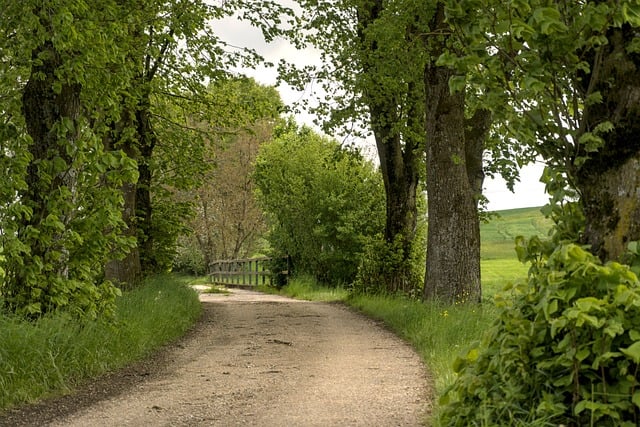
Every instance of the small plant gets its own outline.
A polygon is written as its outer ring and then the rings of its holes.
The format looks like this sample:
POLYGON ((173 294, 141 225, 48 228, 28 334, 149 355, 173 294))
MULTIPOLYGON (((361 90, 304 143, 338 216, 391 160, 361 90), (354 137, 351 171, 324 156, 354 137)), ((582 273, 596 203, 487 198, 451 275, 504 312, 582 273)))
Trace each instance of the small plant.
POLYGON ((211 285, 209 288, 204 291, 204 293, 213 294, 218 294, 229 295, 230 291, 222 287, 215 285, 211 285))
POLYGON ((578 245, 546 243, 534 238, 529 241, 518 237, 517 250, 520 261, 532 263, 528 282, 511 288, 512 295, 496 299, 500 312, 497 320, 481 341, 455 362, 454 369, 459 375, 455 383, 447 389, 442 399, 441 423, 448 426, 499 425, 637 426, 640 421, 640 287, 636 275, 626 266, 613 262, 603 265, 599 259, 578 245))

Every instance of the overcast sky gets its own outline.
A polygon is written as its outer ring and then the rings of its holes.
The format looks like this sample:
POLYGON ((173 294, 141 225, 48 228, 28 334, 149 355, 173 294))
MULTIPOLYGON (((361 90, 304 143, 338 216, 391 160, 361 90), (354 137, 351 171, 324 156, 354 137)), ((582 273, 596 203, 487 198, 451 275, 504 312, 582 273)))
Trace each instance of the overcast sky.
MULTIPOLYGON (((279 41, 269 44, 264 42, 261 32, 244 22, 231 18, 214 23, 216 34, 223 40, 233 45, 251 47, 260 53, 266 60, 277 64, 280 59, 284 59, 300 65, 311 64, 320 60, 313 50, 300 52, 284 41, 279 41)), ((543 167, 540 163, 522 168, 520 176, 520 181, 515 187, 515 193, 510 192, 501 178, 485 180, 484 193, 489 200, 488 208, 492 211, 525 207, 542 206, 548 202, 548 197, 544 192, 544 185, 539 182, 543 167)), ((243 73, 254 78, 261 83, 267 85, 276 85, 277 71, 272 68, 260 67, 253 70, 242 70, 243 73)), ((283 100, 287 106, 298 102, 304 97, 310 98, 310 91, 298 92, 285 85, 277 87, 283 100)), ((308 114, 303 113, 295 116, 298 123, 312 125, 314 117, 308 114)), ((372 141, 363 141, 367 151, 375 157, 375 146, 372 141)))

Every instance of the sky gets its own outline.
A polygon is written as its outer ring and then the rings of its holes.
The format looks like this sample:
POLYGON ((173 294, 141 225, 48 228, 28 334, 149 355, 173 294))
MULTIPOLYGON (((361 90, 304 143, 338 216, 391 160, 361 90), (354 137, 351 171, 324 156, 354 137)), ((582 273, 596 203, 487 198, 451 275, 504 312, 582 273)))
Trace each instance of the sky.
MULTIPOLYGON (((260 31, 251 27, 248 23, 232 18, 227 18, 214 23, 214 30, 221 39, 232 45, 253 48, 267 60, 276 64, 281 58, 299 65, 312 64, 319 61, 319 54, 311 49, 300 52, 282 39, 269 44, 265 43, 260 31)), ((545 205, 548 201, 548 197, 544 192, 544 185, 538 181, 543 171, 543 164, 537 163, 524 167, 520 172, 520 181, 514 187, 515 193, 509 191, 504 181, 500 178, 491 179, 487 178, 484 184, 484 194, 489 200, 488 211, 504 210, 525 207, 535 207, 545 205)), ((254 78, 262 84, 276 86, 277 72, 274 68, 258 67, 259 68, 238 70, 240 72, 254 78)), ((302 98, 313 99, 310 89, 302 93, 284 84, 276 87, 284 103, 290 105, 300 102, 302 98)), ((298 124, 305 124, 316 127, 313 123, 315 117, 307 113, 300 113, 295 115, 298 124)), ((375 145, 372 140, 362 141, 366 152, 371 153, 375 157, 375 145)))

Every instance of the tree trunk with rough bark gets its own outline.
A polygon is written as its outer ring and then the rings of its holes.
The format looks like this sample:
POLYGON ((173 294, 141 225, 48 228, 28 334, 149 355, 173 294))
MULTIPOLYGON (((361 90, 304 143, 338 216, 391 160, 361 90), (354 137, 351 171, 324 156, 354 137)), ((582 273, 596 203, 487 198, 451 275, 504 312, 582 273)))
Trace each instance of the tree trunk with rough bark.
MULTIPOLYGON (((33 59, 40 58, 40 63, 32 67, 31 74, 24 88, 22 98, 22 107, 27 131, 33 142, 29 148, 32 158, 27 168, 27 189, 20 194, 22 203, 32 209, 31 216, 23 220, 22 227, 18 230, 18 234, 29 233, 30 228, 38 230, 49 215, 57 216, 64 221, 64 208, 49 200, 51 196, 61 194, 61 188, 66 187, 72 192, 74 185, 74 174, 70 171, 72 162, 67 147, 77 136, 77 123, 80 113, 80 103, 81 85, 60 82, 56 74, 62 65, 60 56, 51 42, 47 41, 33 51, 33 59), (59 83, 59 90, 54 89, 59 83)), ((51 248, 40 239, 26 238, 23 243, 29 242, 30 248, 29 256, 34 259, 47 260, 47 254, 51 248)), ((65 275, 66 265, 65 260, 59 260, 60 275, 65 275)), ((51 241, 58 241, 64 231, 58 231, 58 236, 51 236, 51 241)), ((63 252, 65 248, 57 248, 63 252)))
POLYGON ((580 153, 588 156, 587 161, 575 171, 574 176, 586 220, 582 242, 591 246, 593 253, 603 260, 621 260, 630 241, 640 240, 640 55, 627 52, 627 48, 637 35, 635 30, 626 25, 621 28, 611 29, 607 35, 609 43, 596 52, 591 62, 591 72, 588 79, 583 79, 585 88, 601 92, 602 102, 585 106, 581 131, 588 132, 601 122, 610 121, 614 129, 600 136, 604 139, 604 146, 596 153, 580 153))
MULTIPOLYGON (((465 92, 450 93, 449 80, 455 75, 453 70, 430 63, 425 68, 427 159, 428 227, 426 272, 423 299, 449 303, 460 302, 481 302, 480 265, 480 237, 478 207, 478 198, 481 193, 484 176, 482 162, 484 142, 490 123, 490 113, 480 109, 471 119, 465 119, 465 92)), ((440 3, 434 15, 431 28, 437 31, 445 28, 443 4, 440 3)), ((438 57, 445 47, 445 41, 428 44, 434 58, 438 57)))
MULTIPOLYGON (((411 105, 412 100, 417 103, 421 102, 414 83, 407 82, 407 93, 386 93, 382 85, 372 83, 387 77, 383 75, 379 77, 376 62, 372 63, 364 60, 364 73, 370 73, 369 80, 374 86, 364 94, 370 116, 371 125, 374 135, 385 189, 386 203, 385 241, 395 251, 401 251, 401 257, 393 267, 393 273, 385 279, 387 290, 392 292, 401 291, 406 292, 411 291, 413 286, 410 262, 413 242, 416 236, 417 220, 417 201, 416 196, 419 180, 419 170, 422 165, 422 148, 416 137, 410 135, 413 128, 403 134, 399 129, 404 127, 410 128, 420 122, 421 117, 416 108, 417 104, 411 105)), ((366 38, 365 31, 383 13, 384 5, 381 0, 373 0, 361 6, 358 13, 359 37, 367 54, 374 58, 379 54, 377 41, 366 38)))
MULTIPOLYGON (((132 288, 141 283, 143 276, 138 243, 121 259, 110 260, 105 266, 105 278, 116 284, 121 288, 132 288)), ((124 131, 135 125, 135 115, 130 107, 124 107, 120 122, 112 124, 111 133, 104 140, 105 150, 123 150, 126 155, 132 159, 138 159, 138 151, 136 147, 137 142, 130 137, 123 139, 124 131)), ((126 233, 127 237, 137 238, 136 203, 137 183, 126 183, 121 188, 123 200, 122 218, 127 226, 126 233)), ((126 104, 125 99, 122 104, 126 104)))

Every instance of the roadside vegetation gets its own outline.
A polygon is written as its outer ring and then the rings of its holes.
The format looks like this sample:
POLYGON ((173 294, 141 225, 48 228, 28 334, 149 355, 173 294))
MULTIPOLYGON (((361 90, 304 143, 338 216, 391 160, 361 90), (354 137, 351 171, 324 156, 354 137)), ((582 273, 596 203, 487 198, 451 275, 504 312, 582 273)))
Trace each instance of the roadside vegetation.
POLYGON ((149 355, 152 351, 184 334, 193 324, 200 315, 201 309, 196 293, 187 286, 189 279, 166 275, 148 278, 141 287, 124 293, 117 301, 114 320, 89 320, 81 322, 61 314, 51 314, 34 321, 29 321, 14 315, 0 314, 0 410, 35 401, 43 397, 63 394, 72 390, 87 379, 118 368, 149 355))
POLYGON ((451 305, 434 302, 424 302, 404 296, 378 294, 352 293, 347 289, 322 286, 313 277, 305 276, 295 278, 280 292, 291 297, 319 301, 339 301, 357 309, 370 317, 381 321, 400 336, 412 344, 430 369, 438 396, 453 383, 456 376, 453 370, 453 362, 475 341, 479 340, 496 318, 498 312, 493 302, 494 296, 506 286, 527 278, 527 267, 517 259, 515 249, 515 237, 519 235, 546 234, 551 225, 540 212, 538 207, 503 211, 481 226, 483 287, 485 303, 481 305, 455 304, 451 305))

